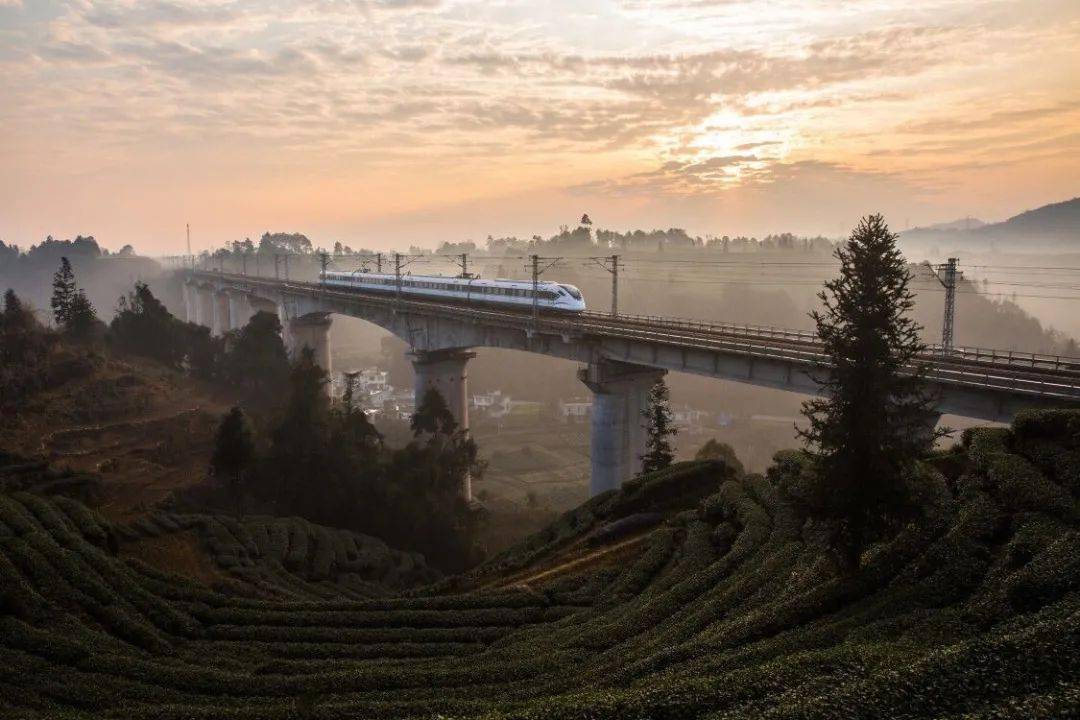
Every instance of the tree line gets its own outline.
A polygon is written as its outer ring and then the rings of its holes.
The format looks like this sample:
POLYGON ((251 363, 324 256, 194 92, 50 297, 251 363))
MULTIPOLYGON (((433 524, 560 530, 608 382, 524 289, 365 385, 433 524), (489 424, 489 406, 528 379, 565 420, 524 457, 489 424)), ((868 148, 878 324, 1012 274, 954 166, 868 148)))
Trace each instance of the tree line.
MULTIPOLYGON (((355 400, 351 385, 340 401, 332 401, 325 392, 327 374, 315 363, 312 349, 304 347, 295 363, 282 368, 286 397, 283 407, 251 412, 237 404, 224 416, 218 429, 211 465, 216 483, 231 510, 239 514, 251 509, 281 515, 298 515, 321 524, 346 528, 381 537, 394 547, 422 552, 430 564, 445 571, 461 571, 480 559, 475 537, 483 515, 463 498, 462 487, 469 475, 482 472, 475 442, 459 428, 440 393, 429 389, 411 420, 412 440, 400 448, 390 448, 355 400)), ((263 331, 272 328, 272 322, 262 322, 263 331)))
POLYGON ((180 501, 207 504, 235 513, 253 512, 306 517, 310 521, 379 536, 395 547, 422 552, 432 565, 448 571, 460 570, 479 559, 476 538, 481 513, 464 500, 460 490, 467 477, 482 473, 475 443, 458 427, 443 398, 435 390, 425 395, 412 420, 412 439, 402 447, 388 447, 356 401, 351 386, 340 401, 331 400, 325 390, 328 378, 307 347, 292 361, 287 355, 277 315, 257 312, 245 327, 215 338, 206 327, 176 319, 145 283, 138 282, 119 302, 109 326, 102 323, 77 282, 70 263, 64 257, 54 277, 51 304, 54 327, 46 327, 11 289, 5 293, 0 321, 0 408, 16 412, 31 394, 92 371, 108 353, 143 356, 208 383, 237 403, 221 421, 213 454, 207 458, 213 482, 180 501))
POLYGON ((338 402, 327 397, 328 374, 316 364, 312 350, 306 347, 291 362, 285 349, 280 321, 275 313, 257 312, 244 327, 214 338, 207 328, 177 320, 144 284, 137 284, 133 292, 121 301, 109 331, 113 348, 152 358, 228 390, 238 403, 222 418, 210 463, 215 483, 189 499, 240 514, 254 512, 300 516, 318 523, 379 536, 395 547, 422 552, 430 564, 445 570, 460 570, 477 560, 475 540, 480 514, 463 499, 460 490, 468 474, 480 472, 475 443, 457 427, 442 397, 434 390, 425 397, 413 418, 413 440, 402 448, 389 448, 354 398, 352 386, 338 402))
MULTIPOLYGON (((474 557, 470 539, 477 517, 461 499, 460 487, 468 473, 480 471, 474 442, 458 429, 438 392, 428 392, 413 418, 413 440, 404 447, 391 450, 352 399, 351 389, 341 403, 330 402, 322 388, 328 380, 307 349, 290 365, 276 316, 259 312, 244 329, 213 339, 206 329, 176 320, 143 284, 120 303, 106 338, 113 347, 152 357, 236 388, 242 402, 223 419, 212 464, 240 512, 244 497, 282 514, 297 514, 321 522, 377 534, 403 547, 422 550, 432 563, 445 568, 464 567, 474 557), (283 405, 273 403, 279 387, 289 388, 283 405)), ((865 217, 836 252, 841 275, 826 283, 820 295, 822 309, 811 313, 829 363, 816 371, 822 394, 803 404, 808 425, 798 430, 806 443, 806 469, 797 487, 786 488, 813 521, 821 525, 840 565, 855 569, 864 551, 920 517, 920 463, 946 431, 933 428, 935 398, 929 390, 918 325, 910 316, 914 301, 911 272, 882 216, 865 217)), ((32 315, 10 290, 5 297, 0 333, 4 392, 11 393, 11 366, 25 366, 49 351, 32 315)), ((670 413, 663 382, 654 386, 646 416, 650 435, 642 471, 660 470, 672 462, 670 413)), ((82 300, 65 262, 54 280, 54 314, 61 331, 77 339, 92 322, 92 310, 82 300)), ((723 458, 723 447, 710 450, 723 458)))

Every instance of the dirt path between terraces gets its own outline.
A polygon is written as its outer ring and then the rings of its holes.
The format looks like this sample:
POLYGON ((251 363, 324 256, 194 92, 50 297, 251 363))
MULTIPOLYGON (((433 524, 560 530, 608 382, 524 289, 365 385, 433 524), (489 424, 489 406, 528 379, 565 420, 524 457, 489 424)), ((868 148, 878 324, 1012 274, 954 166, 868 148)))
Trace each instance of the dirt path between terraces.
POLYGON ((523 575, 519 574, 506 578, 500 578, 484 587, 503 587, 515 585, 526 584, 548 579, 553 576, 572 570, 580 570, 591 566, 604 564, 622 557, 647 538, 652 531, 652 528, 636 536, 561 563, 557 565, 523 575))

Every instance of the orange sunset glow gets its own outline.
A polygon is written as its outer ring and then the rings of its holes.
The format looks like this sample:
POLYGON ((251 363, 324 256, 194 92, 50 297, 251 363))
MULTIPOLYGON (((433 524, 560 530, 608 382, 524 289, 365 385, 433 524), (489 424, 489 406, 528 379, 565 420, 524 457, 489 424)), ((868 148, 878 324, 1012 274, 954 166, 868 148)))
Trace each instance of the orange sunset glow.
POLYGON ((26 246, 47 236, 94 235, 109 248, 132 242, 142 253, 181 253, 188 221, 196 250, 275 229, 304 232, 325 247, 338 240, 373 248, 550 232, 586 211, 604 228, 683 227, 697 233, 805 232, 839 236, 865 211, 884 211, 898 228, 971 215, 991 220, 1075 195, 1080 179, 1080 4, 1072 0, 963 0, 819 2, 808 0, 587 0, 540 2, 449 0, 316 0, 312 2, 205 0, 0 0, 0 239, 26 246))

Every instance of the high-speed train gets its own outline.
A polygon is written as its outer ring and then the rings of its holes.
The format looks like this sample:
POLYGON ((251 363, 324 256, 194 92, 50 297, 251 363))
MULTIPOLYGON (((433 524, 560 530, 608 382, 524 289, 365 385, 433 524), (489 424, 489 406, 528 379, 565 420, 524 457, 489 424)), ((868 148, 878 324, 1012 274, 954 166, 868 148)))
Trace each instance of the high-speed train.
MULTIPOLYGON (((402 275, 400 279, 402 296, 436 298, 473 303, 504 306, 533 307, 533 284, 529 282, 496 279, 462 278, 440 276, 402 275)), ((395 275, 382 273, 327 271, 320 276, 324 284, 366 291, 392 293, 397 291, 398 280, 395 275)), ((575 313, 584 311, 586 307, 581 291, 572 285, 546 281, 537 284, 537 304, 540 309, 575 313)))

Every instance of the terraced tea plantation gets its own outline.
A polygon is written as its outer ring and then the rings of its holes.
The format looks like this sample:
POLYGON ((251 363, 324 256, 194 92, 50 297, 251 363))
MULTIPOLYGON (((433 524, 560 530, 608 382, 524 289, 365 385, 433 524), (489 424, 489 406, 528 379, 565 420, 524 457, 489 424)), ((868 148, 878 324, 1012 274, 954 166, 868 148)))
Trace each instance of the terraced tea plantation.
POLYGON ((472 573, 387 597, 363 599, 362 584, 331 598, 331 578, 363 568, 355 541, 329 538, 320 572, 298 587, 290 576, 315 573, 315 564, 290 558, 273 523, 261 518, 225 535, 203 520, 239 584, 215 590, 110 553, 107 530, 100 519, 77 502, 22 493, 0 494, 0 717, 145 718, 652 718, 1075 718, 1080 704, 1080 537, 1076 504, 1080 483, 1080 413, 1040 413, 1021 416, 1011 429, 970 431, 960 449, 931 459, 922 486, 926 520, 866 553, 856 573, 840 576, 799 506, 802 459, 793 453, 780 458, 767 477, 738 477, 721 463, 685 463, 594 499, 472 573), (294 563, 284 576, 269 569, 294 563))
POLYGON ((249 516, 239 520, 232 517, 159 511, 114 529, 118 536, 129 542, 166 537, 190 531, 196 535, 224 578, 218 580, 230 593, 244 596, 287 600, 360 599, 385 596, 395 591, 433 582, 442 577, 439 572, 427 566, 423 555, 393 550, 376 538, 344 530, 316 525, 301 518, 282 518, 249 516))

